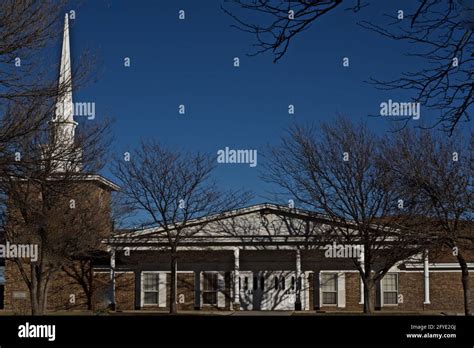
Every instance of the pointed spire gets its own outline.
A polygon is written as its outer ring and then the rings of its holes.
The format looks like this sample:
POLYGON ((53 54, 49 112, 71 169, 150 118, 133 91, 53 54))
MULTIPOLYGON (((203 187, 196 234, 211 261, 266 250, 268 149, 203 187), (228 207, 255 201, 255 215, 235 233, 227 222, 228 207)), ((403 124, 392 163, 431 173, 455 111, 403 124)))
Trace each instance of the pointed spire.
POLYGON ((59 141, 65 145, 73 144, 75 130, 77 123, 73 120, 74 113, 73 109, 72 86, 71 56, 70 51, 69 26, 69 20, 67 12, 65 16, 63 39, 59 79, 59 96, 56 102, 55 114, 51 122, 54 129, 54 135, 55 141, 59 141))
POLYGON ((59 80, 59 90, 61 95, 58 99, 56 106, 55 121, 69 122, 73 122, 73 111, 72 88, 71 58, 70 53, 69 24, 68 15, 66 12, 65 18, 62 49, 59 80))
POLYGON ((69 169, 69 164, 73 165, 74 170, 79 171, 78 160, 81 156, 80 150, 79 152, 68 155, 74 145, 75 129, 78 123, 74 121, 74 108, 72 92, 72 80, 71 61, 69 31, 69 18, 67 13, 65 18, 63 38, 59 79, 59 94, 56 103, 55 113, 50 123, 51 138, 50 140, 53 150, 55 156, 59 157, 72 156, 73 160, 58 160, 56 164, 58 172, 63 172, 69 169))

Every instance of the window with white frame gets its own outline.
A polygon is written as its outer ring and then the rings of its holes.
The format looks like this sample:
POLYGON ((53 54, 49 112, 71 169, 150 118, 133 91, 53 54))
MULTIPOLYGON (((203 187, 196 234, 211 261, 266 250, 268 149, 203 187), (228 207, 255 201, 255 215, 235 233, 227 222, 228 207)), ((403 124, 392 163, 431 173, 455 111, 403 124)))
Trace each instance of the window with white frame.
POLYGON ((208 305, 217 305, 218 283, 218 273, 212 272, 203 272, 203 288, 202 290, 203 304, 208 305))
POLYGON ((382 297, 384 305, 394 305, 398 304, 398 275, 394 273, 390 273, 385 275, 381 282, 382 288, 382 297))
POLYGON ((337 305, 337 273, 321 273, 320 276, 321 297, 322 305, 337 305))
POLYGON ((142 273, 143 299, 143 303, 146 305, 157 305, 159 302, 159 273, 142 273))

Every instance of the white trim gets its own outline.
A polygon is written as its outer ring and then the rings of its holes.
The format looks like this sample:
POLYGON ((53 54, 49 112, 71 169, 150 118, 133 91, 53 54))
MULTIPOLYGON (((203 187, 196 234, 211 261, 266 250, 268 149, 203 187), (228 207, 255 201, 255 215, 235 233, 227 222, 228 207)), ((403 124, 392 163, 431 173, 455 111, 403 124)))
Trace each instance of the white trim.
POLYGON ((346 306, 346 293, 345 280, 345 276, 344 272, 339 272, 337 275, 337 307, 340 308, 345 308, 346 306))
POLYGON ((110 270, 111 290, 111 301, 114 306, 115 306, 116 302, 115 300, 116 284, 115 268, 116 264, 115 259, 116 253, 116 249, 112 248, 108 251, 110 251, 110 270))
POLYGON ((225 298, 225 272, 218 272, 218 278, 217 283, 218 281, 217 292, 217 307, 220 308, 225 308, 226 303, 225 298))
MULTIPOLYGON (((233 283, 233 295, 232 300, 233 306, 234 306, 238 309, 240 309, 240 294, 239 283, 240 277, 239 273, 240 269, 240 252, 239 248, 235 248, 234 251, 234 262, 233 283)), ((236 308, 232 308, 233 310, 236 308)))
MULTIPOLYGON (((309 293, 310 289, 310 286, 312 286, 309 281, 310 274, 315 273, 312 271, 305 271, 303 272, 304 278, 304 283, 302 280, 302 289, 304 290, 303 295, 304 293, 304 305, 303 309, 306 310, 310 310, 310 305, 309 301, 310 297, 309 293), (303 287, 304 284, 304 289, 303 287)), ((313 284, 314 282, 314 274, 313 276, 313 284)))
MULTIPOLYGON (((460 265, 457 263, 429 263, 429 268, 432 269, 438 269, 453 268, 460 269, 460 265)), ((419 263, 421 264, 406 264, 406 268, 415 269, 424 268, 424 263, 419 263)), ((474 263, 467 263, 468 268, 474 268, 474 263)))
POLYGON ((78 176, 78 180, 93 181, 97 181, 104 185, 109 187, 113 190, 115 191, 119 191, 120 187, 111 181, 100 175, 96 174, 89 174, 82 176, 78 176))
POLYGON ((158 280, 159 284, 158 299, 158 306, 161 307, 166 307, 167 303, 167 273, 163 272, 159 272, 158 280))
MULTIPOLYGON (((359 304, 363 305, 365 300, 364 289, 364 284, 362 276, 360 273, 361 273, 358 269, 357 271, 359 274, 359 283, 360 295, 359 304)), ((361 250, 359 262, 360 262, 360 266, 363 271, 365 270, 365 249, 363 245, 361 245, 361 250)))
MULTIPOLYGON (((324 220, 328 223, 333 222, 327 218, 329 217, 309 211, 293 208, 289 208, 286 206, 267 203, 263 203, 241 208, 237 208, 232 210, 197 218, 187 221, 188 225, 192 225, 214 220, 218 220, 230 217, 252 213, 264 210, 270 210, 273 212, 280 212, 290 213, 304 217, 312 217, 316 219, 324 220)), ((134 236, 139 235, 159 232, 163 230, 162 227, 157 226, 133 231, 134 236)), ((172 230, 174 227, 171 223, 169 227, 172 230)))
POLYGON ((424 304, 430 304, 430 280, 429 267, 428 250, 425 251, 424 266, 424 278, 424 304))

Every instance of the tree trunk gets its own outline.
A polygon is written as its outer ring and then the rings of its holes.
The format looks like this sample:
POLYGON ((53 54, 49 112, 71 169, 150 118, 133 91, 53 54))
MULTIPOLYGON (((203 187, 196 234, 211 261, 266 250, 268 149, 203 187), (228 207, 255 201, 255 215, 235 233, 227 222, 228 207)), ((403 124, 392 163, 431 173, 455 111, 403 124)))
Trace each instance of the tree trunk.
POLYGON ((468 316, 472 315, 470 307, 470 292, 469 277, 468 266, 466 262, 466 261, 461 253, 460 252, 457 256, 458 261, 461 269, 462 275, 462 281, 464 296, 464 307, 465 315, 468 316))
POLYGON ((177 272, 178 256, 177 251, 174 247, 171 253, 171 281, 170 302, 170 314, 176 314, 177 312, 177 272))
POLYGON ((40 309, 38 305, 37 297, 37 279, 36 277, 35 266, 33 265, 30 266, 31 276, 30 294, 31 308, 31 312, 33 316, 40 315, 40 309))
POLYGON ((374 305, 372 297, 372 291, 374 287, 375 283, 373 279, 370 277, 363 279, 364 287, 364 313, 367 314, 372 314, 374 311, 374 305))
POLYGON ((92 261, 89 261, 89 262, 86 267, 88 267, 86 271, 86 283, 84 289, 87 299, 87 309, 93 311, 94 311, 95 307, 93 303, 94 285, 93 287, 93 274, 92 261))
POLYGON ((368 252, 369 248, 364 247, 364 257, 363 274, 361 274, 362 279, 364 286, 364 314, 372 314, 374 311, 374 303, 372 297, 372 291, 375 285, 375 281, 374 281, 371 268, 371 264, 370 262, 371 258, 368 252))
POLYGON ((42 273, 38 270, 36 265, 30 265, 31 273, 31 281, 30 290, 31 312, 33 316, 37 316, 44 315, 45 309, 44 297, 44 293, 42 290, 43 286, 41 276, 38 274, 42 273))

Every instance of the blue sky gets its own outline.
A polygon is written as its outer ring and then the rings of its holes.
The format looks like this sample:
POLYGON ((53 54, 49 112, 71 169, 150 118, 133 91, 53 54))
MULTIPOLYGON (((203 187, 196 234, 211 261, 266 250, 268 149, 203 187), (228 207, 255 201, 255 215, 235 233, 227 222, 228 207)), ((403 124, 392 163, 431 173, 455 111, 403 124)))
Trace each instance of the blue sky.
MULTIPOLYGON (((259 153, 259 166, 253 168, 244 164, 219 165, 216 172, 219 182, 227 188, 243 188, 255 192, 255 202, 266 201, 266 191, 270 189, 259 177, 262 156, 267 144, 275 144, 288 126, 294 122, 316 122, 333 119, 339 113, 356 120, 365 118, 376 132, 386 132, 387 119, 367 117, 379 112, 380 103, 389 99, 407 101, 407 96, 394 92, 380 91, 365 82, 371 76, 383 79, 397 77, 400 72, 415 69, 419 62, 402 54, 412 47, 385 39, 356 25, 357 21, 365 19, 383 20, 382 14, 386 12, 394 14, 399 9, 408 9, 413 0, 376 1, 356 15, 349 11, 339 10, 322 18, 305 33, 293 41, 286 56, 274 65, 270 54, 253 57, 246 56, 252 49, 253 37, 230 27, 233 21, 220 10, 221 0, 177 0, 169 1, 137 0, 85 0, 79 7, 72 2, 70 8, 76 10, 76 19, 71 22, 71 39, 73 58, 88 48, 98 57, 100 73, 96 82, 76 92, 74 100, 96 102, 97 119, 112 116, 116 121, 113 129, 116 140, 113 152, 120 154, 138 146, 140 139, 154 138, 170 146, 215 153, 226 146, 236 149, 256 149, 259 153), (342 67, 342 57, 350 57, 350 68, 342 67), (186 114, 181 116, 178 112, 178 104, 186 105, 186 114), (295 104, 295 116, 288 115, 288 104, 295 104), (179 20, 177 12, 182 9, 186 11, 186 20, 179 20), (124 67, 124 57, 131 57, 131 68, 124 67), (240 68, 233 67, 233 57, 240 57, 240 68)), ((81 118, 78 122, 95 122, 81 118)), ((423 113, 422 118, 431 116, 423 113)))

